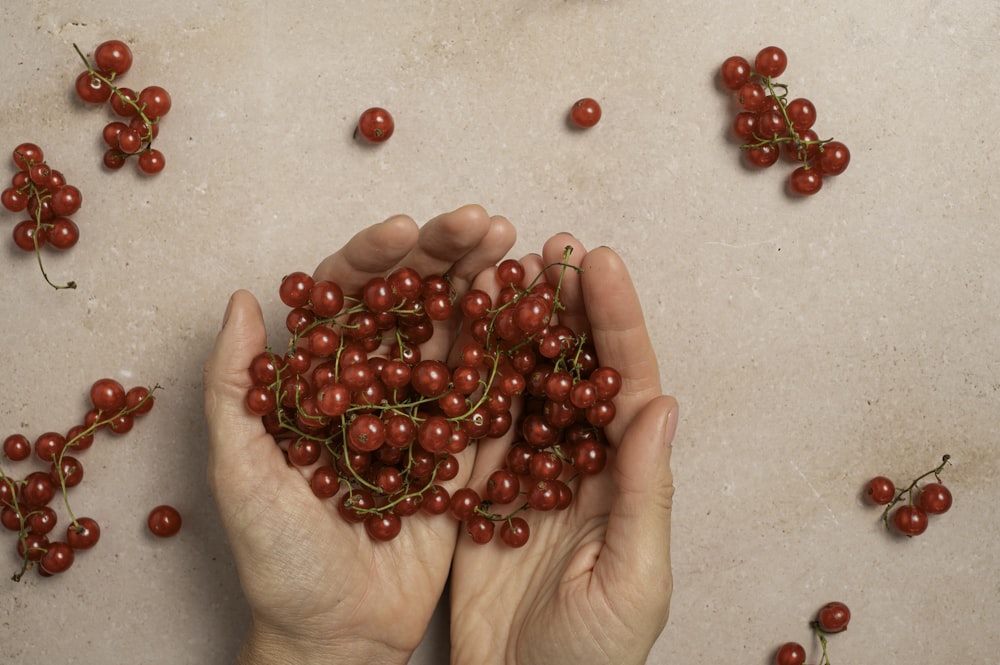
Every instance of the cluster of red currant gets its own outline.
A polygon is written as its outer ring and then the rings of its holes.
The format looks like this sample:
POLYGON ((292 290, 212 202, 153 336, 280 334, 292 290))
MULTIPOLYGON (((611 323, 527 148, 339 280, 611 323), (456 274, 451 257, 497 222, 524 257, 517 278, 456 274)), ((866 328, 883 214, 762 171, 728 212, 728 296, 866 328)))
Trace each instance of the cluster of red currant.
MULTIPOLYGON (((812 625, 816 632, 822 648, 821 660, 817 661, 817 665, 829 665, 827 635, 841 632, 846 630, 851 617, 850 609, 843 603, 838 601, 834 601, 826 604, 820 609, 812 625)), ((806 650, 802 645, 796 642, 786 642, 778 650, 775 655, 775 665, 805 665, 806 657, 806 650)))
POLYGON ((98 432, 104 430, 116 435, 123 435, 132 429, 136 418, 149 412, 153 408, 155 385, 152 389, 139 386, 126 390, 120 383, 110 378, 103 378, 93 383, 90 390, 91 409, 86 413, 82 423, 74 426, 64 435, 57 432, 45 432, 35 439, 34 444, 23 434, 12 434, 3 441, 2 454, 7 461, 20 462, 33 457, 45 468, 26 473, 22 479, 11 477, 0 465, 0 525, 18 535, 16 547, 23 566, 12 578, 19 581, 24 573, 35 565, 43 577, 65 572, 74 562, 75 552, 92 548, 100 537, 100 524, 91 517, 76 517, 70 505, 68 491, 81 483, 84 473, 83 465, 76 455, 91 447, 98 432), (70 522, 66 527, 64 539, 49 539, 57 521, 57 512, 49 505, 61 494, 70 522))
POLYGON ((21 250, 35 252, 44 278, 55 289, 76 288, 76 283, 56 284, 51 281, 43 267, 40 250, 45 245, 62 251, 74 246, 79 241, 79 227, 70 217, 78 211, 82 203, 82 194, 78 188, 68 184, 60 171, 51 168, 45 161, 42 149, 33 143, 22 143, 13 150, 13 161, 17 169, 10 186, 0 194, 0 201, 7 210, 15 213, 26 211, 31 217, 17 223, 13 230, 13 243, 21 250))
MULTIPOLYGON (((386 109, 379 107, 372 107, 364 111, 360 117, 354 133, 355 138, 360 137, 370 143, 381 143, 386 141, 392 136, 395 126, 393 117, 386 109)), ((580 129, 586 129, 592 127, 598 123, 602 114, 600 104, 592 98, 582 98, 575 102, 571 107, 568 118, 573 126, 580 129)))
POLYGON ((843 143, 829 139, 821 140, 813 128, 816 118, 816 108, 808 99, 796 98, 788 100, 788 87, 773 80, 786 70, 787 56, 783 50, 775 46, 764 47, 756 56, 753 67, 742 56, 733 56, 726 59, 721 68, 721 81, 726 88, 734 91, 739 110, 733 124, 733 132, 743 142, 742 149, 751 165, 768 168, 777 162, 782 152, 792 161, 800 165, 792 171, 788 183, 790 190, 798 195, 812 195, 820 190, 825 176, 837 176, 846 169, 850 160, 850 152, 843 143))
POLYGON ((897 491, 893 481, 884 476, 876 476, 867 483, 864 494, 871 503, 884 506, 882 519, 887 529, 894 527, 899 533, 910 537, 922 534, 927 528, 930 515, 938 515, 946 512, 952 507, 952 495, 949 489, 941 483, 940 474, 949 462, 950 456, 944 454, 941 464, 916 478, 906 487, 897 491), (933 475, 936 481, 920 485, 920 481, 933 475), (892 509, 905 500, 905 502, 893 511, 892 509))
POLYGON ((172 103, 170 95, 164 88, 155 85, 146 87, 137 93, 134 89, 117 86, 116 81, 131 68, 133 56, 129 47, 121 40, 109 40, 98 45, 94 52, 94 65, 90 63, 75 44, 74 47, 88 68, 76 78, 75 89, 80 99, 90 104, 108 104, 115 115, 128 121, 112 121, 103 128, 103 139, 108 147, 103 157, 104 166, 113 170, 121 169, 129 157, 136 156, 139 170, 147 174, 157 174, 165 167, 165 160, 161 151, 152 147, 153 140, 158 136, 160 119, 170 111, 172 103))
POLYGON ((390 540, 400 533, 402 518, 417 512, 452 515, 477 543, 489 542, 498 523, 502 541, 513 548, 526 544, 529 524, 517 513, 568 508, 573 498, 571 482, 576 476, 598 473, 606 466, 604 429, 616 415, 613 401, 623 381, 617 370, 600 365, 590 341, 552 319, 562 306, 559 299, 562 277, 553 285, 541 275, 529 282, 521 262, 508 258, 495 270, 500 290, 495 302, 487 292, 473 288, 457 300, 446 276, 422 276, 409 267, 370 280, 357 295, 345 295, 337 283, 315 280, 301 271, 285 276, 279 288, 280 299, 291 309, 285 320, 291 337, 285 353, 261 352, 248 367, 253 382, 245 403, 286 451, 289 463, 309 469, 312 492, 322 499, 338 496, 338 512, 347 522, 362 523, 373 540, 390 540), (479 439, 500 437, 515 428, 504 466, 493 471, 483 488, 462 487, 451 493, 441 484, 459 475, 458 453, 479 439), (460 318, 469 339, 452 364, 421 357, 421 345, 434 336, 434 322, 460 318), (524 397, 523 414, 515 422, 510 407, 517 396, 524 397))

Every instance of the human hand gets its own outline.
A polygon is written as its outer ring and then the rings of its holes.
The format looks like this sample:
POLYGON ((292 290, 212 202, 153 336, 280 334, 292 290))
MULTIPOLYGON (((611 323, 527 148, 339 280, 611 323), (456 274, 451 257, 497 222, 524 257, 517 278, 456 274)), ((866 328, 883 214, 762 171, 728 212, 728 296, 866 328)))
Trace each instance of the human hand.
MULTIPOLYGON (((252 625, 241 655, 240 663, 405 663, 421 639, 447 578, 455 543, 456 523, 419 514, 410 517, 399 536, 390 542, 373 542, 361 528, 345 522, 336 512, 336 498, 322 501, 313 495, 307 478, 311 471, 290 466, 260 420, 246 409, 244 400, 251 383, 247 369, 252 359, 266 347, 266 333, 260 307, 252 295, 240 290, 232 296, 226 318, 204 372, 206 415, 209 427, 208 477, 252 615, 252 625)), ((369 278, 406 264, 424 275, 447 272, 460 296, 476 274, 498 262, 513 245, 515 232, 507 220, 489 216, 479 206, 467 206, 435 218, 419 229, 410 218, 398 216, 363 230, 319 265, 314 278, 337 281, 348 293, 357 291, 369 278)), ((434 338, 420 348, 423 357, 445 359, 454 337, 454 323, 440 322, 434 338)), ((464 483, 472 466, 470 461, 454 484, 464 483)))
MULTIPOLYGON (((532 534, 521 549, 479 545, 463 537, 456 548, 451 581, 452 663, 580 664, 605 663, 644 663, 667 618, 672 587, 669 551, 670 520, 673 489, 669 458, 678 415, 676 400, 661 394, 657 363, 632 281, 620 257, 605 247, 588 253, 574 237, 562 233, 546 243, 541 256, 524 259, 528 276, 562 259, 565 246, 573 247, 569 262, 583 267, 582 275, 567 269, 560 290, 565 309, 558 320, 578 332, 585 331, 594 343, 601 363, 620 370, 624 385, 615 400, 617 415, 605 431, 611 447, 605 472, 581 478, 571 506, 562 514, 526 515, 532 534)), ((480 444, 469 485, 483 488, 488 475, 502 464, 505 445, 480 444)), ((472 286, 496 292, 493 271, 486 271, 472 286)), ((550 268, 549 280, 554 283, 558 270, 550 268)))

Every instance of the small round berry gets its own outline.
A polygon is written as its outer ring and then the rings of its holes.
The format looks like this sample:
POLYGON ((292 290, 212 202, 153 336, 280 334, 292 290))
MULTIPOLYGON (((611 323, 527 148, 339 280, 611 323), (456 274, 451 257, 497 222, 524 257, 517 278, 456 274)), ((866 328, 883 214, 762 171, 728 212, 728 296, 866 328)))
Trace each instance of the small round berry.
POLYGON ((794 642, 787 642, 780 647, 775 656, 775 665, 804 665, 806 657, 806 653, 803 646, 794 642))
POLYGON ((381 143, 387 141, 392 135, 394 131, 394 120, 391 114, 385 109, 378 107, 373 107, 364 111, 360 116, 357 127, 357 133, 368 142, 373 143, 381 143))
POLYGON ((85 102, 93 104, 102 104, 108 102, 112 92, 110 86, 96 75, 88 71, 83 71, 78 76, 75 83, 75 89, 80 99, 85 102))
POLYGON ((172 506, 166 505, 161 505, 154 508, 149 514, 147 521, 147 525, 150 532, 154 535, 161 538, 172 537, 178 533, 182 524, 182 519, 178 510, 172 506))
POLYGON ((867 483, 865 490, 865 495, 870 502, 879 505, 885 505, 891 502, 895 496, 895 487, 892 481, 888 478, 884 476, 876 476, 867 483))
POLYGON ((850 610, 844 603, 837 601, 826 603, 820 610, 817 616, 816 624, 819 629, 825 633, 836 633, 841 632, 847 629, 851 616, 850 610))
POLYGON ((731 56, 724 61, 720 70, 721 81, 725 87, 731 90, 737 90, 749 80, 752 72, 750 63, 744 58, 740 56, 731 56))
POLYGON ((138 105, 148 119, 155 121, 168 113, 172 105, 172 101, 168 92, 162 87, 153 85, 145 88, 139 93, 138 100, 138 105))
POLYGON ((772 77, 780 76, 785 70, 787 66, 787 56, 783 50, 776 46, 769 46, 762 49, 755 58, 754 67, 757 73, 763 76, 772 77))
POLYGON ((928 517, 926 512, 916 506, 910 505, 902 505, 894 511, 892 518, 893 524, 899 532, 909 537, 920 535, 925 531, 928 525, 928 517))
POLYGON ((916 504, 920 509, 929 514, 943 514, 949 510, 952 504, 952 495, 949 489, 941 483, 934 482, 926 485, 921 488, 916 500, 916 504))
POLYGON ((602 109, 599 103, 593 98, 582 98, 575 102, 571 108, 570 115, 571 122, 577 127, 583 129, 592 127, 598 123, 602 116, 602 109))
POLYGON ((815 194, 822 188, 823 179, 820 169, 805 166, 801 166, 793 170, 789 178, 789 186, 792 192, 799 195, 808 196, 815 194))
POLYGON ((132 65, 133 57, 131 50, 125 43, 119 40, 109 40, 98 45, 94 52, 94 60, 98 70, 106 76, 113 74, 119 76, 128 71, 132 65))
POLYGON ((818 168, 825 175, 835 176, 840 174, 846 169, 850 162, 850 153, 846 145, 838 141, 830 141, 821 146, 818 156, 818 168))

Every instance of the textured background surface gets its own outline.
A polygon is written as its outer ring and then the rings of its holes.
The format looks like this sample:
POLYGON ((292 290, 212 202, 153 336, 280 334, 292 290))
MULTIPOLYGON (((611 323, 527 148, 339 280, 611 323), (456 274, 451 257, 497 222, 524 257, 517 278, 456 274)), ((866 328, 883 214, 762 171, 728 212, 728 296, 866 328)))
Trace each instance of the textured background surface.
MULTIPOLYGON (((222 664, 233 658, 247 616, 206 484, 200 374, 230 290, 249 287, 278 318, 277 281, 290 270, 311 268, 359 228, 401 211, 421 220, 470 201, 507 216, 519 227, 518 253, 536 250, 554 231, 573 230, 587 245, 609 244, 624 254, 636 277, 661 357, 664 385, 683 405, 675 456, 674 598, 671 618, 650 663, 769 663, 776 645, 790 639, 813 645, 806 621, 826 600, 844 599, 855 611, 850 631, 830 644, 835 663, 882 662, 993 662, 1000 560, 996 483, 1000 384, 997 150, 1000 9, 993 1, 907 3, 905 14, 892 3, 679 2, 428 2, 148 3, 96 0, 77 10, 43 0, 2 5, 0 150, 33 140, 85 195, 79 246, 46 262, 51 276, 78 280, 77 292, 51 292, 28 256, 4 242, 0 272, 5 379, 0 390, 3 434, 65 430, 82 416, 88 385, 101 375, 164 388, 157 407, 126 439, 104 440, 86 455, 87 477, 75 500, 104 521, 103 541, 64 577, 0 583, 0 662, 103 663, 222 664), (762 173, 744 169, 728 132, 734 108, 715 80, 722 59, 773 43, 790 54, 785 83, 818 106, 818 132, 847 142, 854 158, 847 172, 810 200, 791 200, 783 193, 787 164, 762 173), (157 142, 167 157, 166 171, 154 178, 98 168, 106 110, 82 107, 71 94, 80 63, 70 44, 88 51, 110 37, 131 43, 136 61, 123 84, 166 86, 175 101, 157 142), (904 480, 933 467, 945 452, 955 459, 945 478, 955 491, 955 507, 915 541, 888 537, 858 495, 864 481, 879 472, 904 480), (375 150, 350 140, 357 114, 375 104, 396 115, 396 136, 375 150), (144 533, 144 514, 161 501, 178 504, 187 520, 177 539, 155 542, 144 533), (564 112, 581 95, 601 99, 605 118, 590 132, 569 132, 564 112)), ((447 662, 439 621, 413 662, 447 662)), ((11 533, 0 544, 0 569, 15 569, 11 533)), ((17 220, 2 210, 4 229, 17 220)))

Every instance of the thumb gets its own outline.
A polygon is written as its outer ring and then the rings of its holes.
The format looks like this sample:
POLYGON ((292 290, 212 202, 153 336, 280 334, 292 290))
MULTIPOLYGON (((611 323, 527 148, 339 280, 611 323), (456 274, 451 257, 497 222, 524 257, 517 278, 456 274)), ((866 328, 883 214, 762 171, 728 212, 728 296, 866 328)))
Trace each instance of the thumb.
POLYGON ((627 427, 615 457, 612 472, 616 490, 608 521, 605 545, 594 569, 603 589, 614 590, 612 596, 642 612, 635 620, 660 616, 665 620, 672 589, 670 558, 670 526, 674 488, 670 464, 671 448, 678 421, 678 406, 675 398, 661 395, 646 404, 627 427), (661 607, 661 612, 651 612, 652 607, 661 607))
POLYGON ((204 397, 204 408, 209 430, 209 454, 208 467, 209 479, 214 489, 224 486, 223 477, 235 474, 244 478, 244 485, 248 485, 246 474, 252 474, 262 458, 279 451, 265 431, 260 418, 249 412, 245 405, 247 391, 253 386, 248 369, 254 357, 266 349, 266 331, 260 307, 253 295, 246 291, 237 291, 231 296, 222 327, 216 339, 215 345, 203 369, 204 397))

